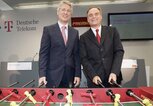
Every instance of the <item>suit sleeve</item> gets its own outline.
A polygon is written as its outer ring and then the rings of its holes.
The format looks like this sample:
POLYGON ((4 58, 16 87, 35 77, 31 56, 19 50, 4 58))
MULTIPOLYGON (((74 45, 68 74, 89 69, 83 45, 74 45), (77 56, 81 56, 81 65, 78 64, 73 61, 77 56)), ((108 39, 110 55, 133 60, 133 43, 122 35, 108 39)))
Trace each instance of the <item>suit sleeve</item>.
POLYGON ((42 36, 41 41, 40 49, 39 54, 39 77, 47 76, 46 75, 47 67, 49 60, 48 61, 49 57, 50 45, 50 38, 48 32, 47 27, 44 27, 42 36))
POLYGON ((113 37, 114 35, 113 40, 113 56, 114 54, 113 58, 113 62, 111 72, 116 74, 118 76, 120 73, 122 61, 124 53, 123 46, 122 45, 118 31, 117 31, 115 27, 113 30, 114 32, 114 33, 113 37))
POLYGON ((75 77, 80 77, 81 79, 81 65, 80 60, 79 49, 80 51, 79 46, 79 34, 77 30, 77 36, 75 40, 74 51, 73 49, 74 53, 75 67, 75 77))
POLYGON ((81 64, 83 65, 83 69, 85 76, 87 76, 92 80, 94 76, 96 76, 97 75, 94 69, 90 63, 88 59, 88 57, 86 49, 85 37, 82 35, 80 38, 80 50, 81 64))

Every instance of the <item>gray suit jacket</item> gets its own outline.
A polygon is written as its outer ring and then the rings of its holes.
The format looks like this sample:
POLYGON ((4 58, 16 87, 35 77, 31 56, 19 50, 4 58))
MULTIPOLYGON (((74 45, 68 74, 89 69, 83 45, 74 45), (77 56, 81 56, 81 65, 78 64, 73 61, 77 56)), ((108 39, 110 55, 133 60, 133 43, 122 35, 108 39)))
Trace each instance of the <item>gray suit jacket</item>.
POLYGON ((79 40, 78 31, 73 28, 69 26, 68 27, 68 38, 67 45, 65 46, 61 31, 60 30, 58 23, 57 22, 56 24, 49 26, 44 27, 43 32, 40 49, 39 56, 39 77, 46 76, 47 80, 48 83, 46 84, 50 87, 58 87, 62 79, 64 71, 67 71, 68 75, 66 76, 69 82, 70 81, 72 84, 73 82, 74 77, 81 77, 80 59, 79 52, 79 40))
MULTIPOLYGON (((82 62, 84 72, 87 78, 87 81, 91 83, 94 76, 98 75, 99 76, 103 79, 103 78, 108 79, 110 73, 114 73, 118 76, 120 75, 121 65, 124 52, 123 47, 120 40, 119 35, 116 29, 112 27, 104 26, 102 26, 101 35, 101 44, 98 44, 97 40, 92 30, 90 29, 82 35, 81 34, 80 41, 80 46, 81 64, 82 62)), ((122 79, 121 75, 119 79, 118 77, 118 80, 122 81, 122 79)))

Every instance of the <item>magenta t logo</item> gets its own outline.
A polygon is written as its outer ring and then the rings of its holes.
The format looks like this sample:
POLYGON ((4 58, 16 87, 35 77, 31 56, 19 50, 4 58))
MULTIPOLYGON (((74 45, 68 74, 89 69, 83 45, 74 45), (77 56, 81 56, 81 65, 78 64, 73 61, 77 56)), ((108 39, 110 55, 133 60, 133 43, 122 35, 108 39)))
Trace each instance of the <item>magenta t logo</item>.
POLYGON ((13 28, 13 21, 6 21, 4 22, 5 28, 6 30, 7 28, 7 32, 11 32, 11 28, 13 28))

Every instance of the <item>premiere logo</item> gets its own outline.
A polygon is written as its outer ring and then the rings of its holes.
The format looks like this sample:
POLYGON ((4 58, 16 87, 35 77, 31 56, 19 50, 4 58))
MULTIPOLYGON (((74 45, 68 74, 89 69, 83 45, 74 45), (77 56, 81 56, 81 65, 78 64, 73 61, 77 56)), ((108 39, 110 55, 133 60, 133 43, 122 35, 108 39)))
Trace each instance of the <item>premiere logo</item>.
POLYGON ((11 32, 11 30, 13 27, 13 21, 5 21, 4 24, 5 28, 7 32, 11 32))

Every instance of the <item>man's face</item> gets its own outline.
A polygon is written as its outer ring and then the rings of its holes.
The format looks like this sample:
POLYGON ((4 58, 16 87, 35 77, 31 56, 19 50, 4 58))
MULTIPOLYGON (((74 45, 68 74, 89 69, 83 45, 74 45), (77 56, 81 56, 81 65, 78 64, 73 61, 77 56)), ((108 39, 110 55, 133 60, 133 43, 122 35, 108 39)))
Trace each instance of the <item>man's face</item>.
POLYGON ((89 10, 87 15, 87 19, 91 27, 97 27, 101 24, 102 18, 102 16, 100 12, 97 8, 93 8, 89 10))
POLYGON ((65 23, 67 23, 69 20, 71 16, 71 11, 72 11, 70 6, 66 4, 63 4, 59 9, 57 12, 58 17, 60 22, 65 23))

